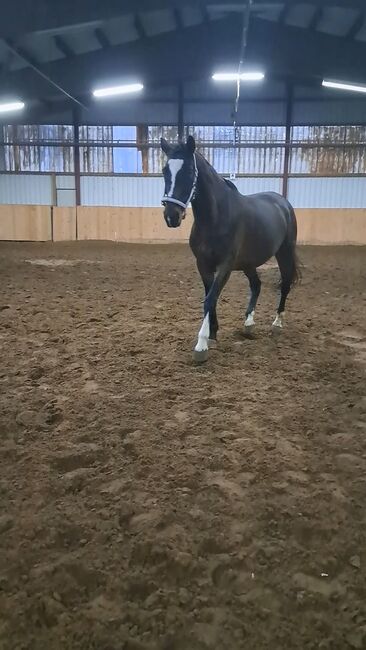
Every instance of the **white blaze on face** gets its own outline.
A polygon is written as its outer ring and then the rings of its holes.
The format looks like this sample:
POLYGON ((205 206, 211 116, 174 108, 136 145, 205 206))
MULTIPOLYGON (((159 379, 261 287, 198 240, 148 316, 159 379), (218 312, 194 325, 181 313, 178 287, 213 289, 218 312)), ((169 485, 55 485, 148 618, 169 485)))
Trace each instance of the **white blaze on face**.
POLYGON ((171 184, 170 189, 167 195, 168 196, 173 196, 173 194, 175 186, 175 182, 177 174, 182 167, 184 163, 184 160, 180 159, 170 159, 167 164, 168 164, 171 174, 171 184))

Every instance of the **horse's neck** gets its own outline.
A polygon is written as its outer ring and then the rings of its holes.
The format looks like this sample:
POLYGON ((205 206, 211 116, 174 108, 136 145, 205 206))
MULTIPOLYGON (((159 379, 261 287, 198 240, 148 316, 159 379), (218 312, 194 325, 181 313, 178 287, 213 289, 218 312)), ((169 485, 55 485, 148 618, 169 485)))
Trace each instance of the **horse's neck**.
POLYGON ((196 193, 196 197, 192 202, 193 213, 197 225, 208 226, 212 225, 218 219, 217 202, 217 193, 226 189, 223 186, 223 181, 217 173, 201 155, 198 153, 196 158, 198 173, 196 193))

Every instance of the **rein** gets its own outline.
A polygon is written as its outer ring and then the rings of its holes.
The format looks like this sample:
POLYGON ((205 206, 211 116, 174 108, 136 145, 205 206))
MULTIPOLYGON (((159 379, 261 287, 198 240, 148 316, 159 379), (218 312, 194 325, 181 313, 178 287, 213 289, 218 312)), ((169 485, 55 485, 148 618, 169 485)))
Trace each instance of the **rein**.
POLYGON ((162 199, 162 204, 171 203, 177 204, 185 210, 188 206, 191 200, 195 198, 197 184, 198 176, 198 172, 196 159, 196 155, 197 154, 193 153, 194 169, 194 178, 192 188, 187 200, 184 202, 169 196, 165 193, 162 199))

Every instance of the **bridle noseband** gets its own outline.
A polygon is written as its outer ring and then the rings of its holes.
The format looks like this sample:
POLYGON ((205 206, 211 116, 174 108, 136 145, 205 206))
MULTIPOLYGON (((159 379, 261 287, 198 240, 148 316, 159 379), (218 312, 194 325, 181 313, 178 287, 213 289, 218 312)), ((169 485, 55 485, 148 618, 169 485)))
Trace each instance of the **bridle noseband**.
POLYGON ((194 170, 194 178, 192 188, 190 193, 186 202, 181 201, 165 194, 162 199, 162 204, 165 205, 168 203, 173 203, 181 207, 182 207, 185 211, 191 201, 195 198, 197 183, 198 175, 198 171, 197 167, 196 156, 193 152, 194 170))

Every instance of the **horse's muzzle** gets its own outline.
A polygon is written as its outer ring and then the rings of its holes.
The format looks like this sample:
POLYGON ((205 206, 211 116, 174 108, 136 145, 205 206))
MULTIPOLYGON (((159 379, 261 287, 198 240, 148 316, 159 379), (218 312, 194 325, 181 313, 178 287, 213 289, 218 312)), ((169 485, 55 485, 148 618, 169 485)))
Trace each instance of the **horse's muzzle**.
POLYGON ((185 217, 185 210, 179 206, 172 204, 167 203, 165 207, 164 212, 164 218, 168 227, 171 228, 176 228, 180 226, 182 221, 185 217))

